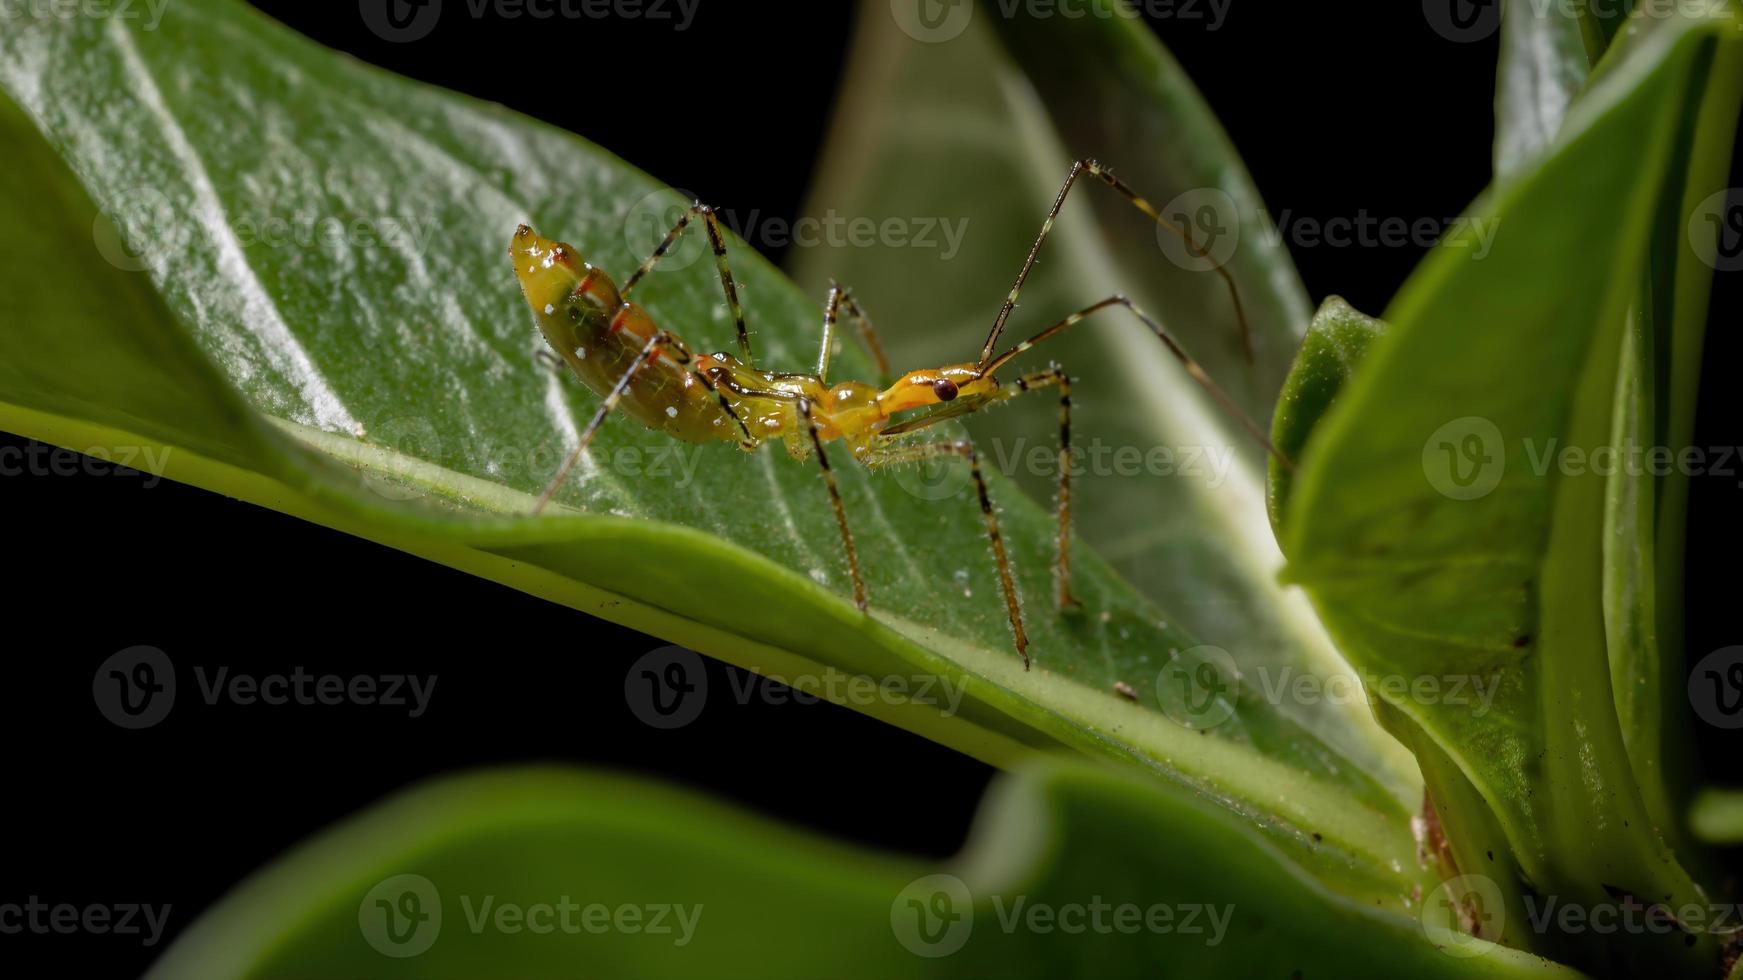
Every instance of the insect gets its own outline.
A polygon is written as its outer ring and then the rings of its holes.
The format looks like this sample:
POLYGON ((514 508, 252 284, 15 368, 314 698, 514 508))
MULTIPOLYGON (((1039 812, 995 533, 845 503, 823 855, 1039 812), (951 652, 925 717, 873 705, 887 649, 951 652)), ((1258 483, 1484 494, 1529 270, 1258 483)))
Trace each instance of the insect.
MULTIPOLYGON (((1187 233, 1093 159, 1074 162, 975 360, 907 372, 894 381, 873 325, 849 291, 832 282, 824 308, 820 352, 814 374, 777 372, 757 367, 717 215, 698 201, 687 210, 638 269, 620 286, 566 244, 541 237, 524 223, 516 229, 509 248, 514 270, 541 332, 557 357, 588 387, 603 397, 575 446, 537 500, 535 514, 549 504, 607 417, 617 410, 654 429, 688 442, 736 441, 747 452, 778 438, 795 459, 816 459, 838 525, 856 604, 863 613, 868 607, 866 585, 827 446, 839 441, 853 459, 870 468, 951 456, 962 458, 970 469, 1017 651, 1030 669, 1029 642, 1008 555, 975 448, 969 440, 917 441, 905 437, 1029 392, 1058 390, 1060 427, 1054 598, 1061 611, 1078 605, 1070 585, 1071 469, 1071 380, 1058 365, 1000 381, 997 374, 1021 354, 1099 311, 1123 307, 1151 330, 1196 381, 1285 466, 1290 466, 1259 428, 1151 316, 1120 294, 1089 305, 1001 352, 995 353, 1010 314, 1071 189, 1085 175, 1109 187, 1158 224, 1181 238, 1195 255, 1209 259, 1187 233), (695 354, 674 332, 660 327, 629 296, 698 216, 706 232, 737 333, 737 353, 695 354), (853 380, 829 384, 829 364, 838 321, 845 311, 880 370, 881 387, 853 380)), ((1218 263, 1211 266, 1226 283, 1249 361, 1252 346, 1233 277, 1218 263)))

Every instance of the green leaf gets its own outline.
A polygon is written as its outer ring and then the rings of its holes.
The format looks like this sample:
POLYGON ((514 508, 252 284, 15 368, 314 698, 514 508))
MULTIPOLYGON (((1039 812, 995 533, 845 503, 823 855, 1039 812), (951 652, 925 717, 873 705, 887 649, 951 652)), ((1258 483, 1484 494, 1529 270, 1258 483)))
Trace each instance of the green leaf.
MULTIPOLYGON (((1195 89, 1142 23, 1125 17, 1030 19, 990 1, 976 6, 958 33, 905 32, 884 3, 863 5, 833 130, 806 213, 876 220, 941 218, 969 229, 957 248, 878 250, 824 244, 794 251, 789 263, 796 278, 819 296, 832 278, 856 291, 899 364, 945 363, 976 354, 1074 158, 1097 157, 1155 204, 1204 212, 1233 248, 1227 258, 1253 329, 1257 364, 1246 365, 1226 287, 1214 274, 1177 265, 1177 242, 1109 190, 1084 180, 1072 191, 1006 331, 1022 337, 1111 294, 1124 293, 1157 316, 1255 420, 1266 420, 1310 316, 1306 296, 1241 162, 1195 89)), ((1072 485, 1077 529, 1118 571, 1202 642, 1221 647, 1251 684, 1286 687, 1301 680, 1327 690, 1355 682, 1298 591, 1278 586, 1281 558, 1264 513, 1264 452, 1197 386, 1147 330, 1118 310, 1098 314, 1026 355, 1036 367, 1054 358, 1072 374, 1073 441, 1085 466, 1072 485), (1129 465, 1116 453, 1148 460, 1160 450, 1175 454, 1168 466, 1129 465), (1208 455, 1227 470, 1181 468, 1208 455)), ((1386 788, 1401 819, 1416 808, 1422 791, 1414 762, 1373 720, 1361 698, 1281 699, 1273 707, 1386 788)), ((969 418, 967 427, 991 456, 1017 459, 1052 446, 1056 408, 1042 399, 969 418)), ((1039 498, 1055 493, 1048 474, 1018 470, 1018 481, 1039 498)))
POLYGON ((450 778, 407 791, 307 843, 243 884, 194 925, 153 968, 152 977, 413 976, 436 978, 496 975, 1055 977, 1106 976, 1574 977, 1573 971, 1477 940, 1449 938, 1451 956, 1424 938, 1434 933, 1411 917, 1382 911, 1323 890, 1250 829, 1234 829, 1203 805, 1098 766, 1051 764, 1003 779, 988 796, 964 854, 943 865, 851 850, 684 793, 629 779, 562 770, 532 769, 450 778))
MULTIPOLYGON (((1473 217, 1494 226, 1493 248, 1484 258, 1454 239, 1431 254, 1384 317, 1391 328, 1310 438, 1286 529, 1292 575, 1306 584, 1343 650, 1365 669, 1384 675, 1483 678, 1499 692, 1481 712, 1446 698, 1387 696, 1408 740, 1430 739, 1494 812, 1521 874, 1501 888, 1596 905, 1620 893, 1670 903, 1698 900, 1699 892, 1654 828, 1615 717, 1603 608, 1606 480, 1588 470, 1559 472, 1555 456, 1567 447, 1586 453, 1610 443, 1625 308, 1639 279, 1687 105, 1701 96, 1710 59, 1731 56, 1739 40, 1731 21, 1676 21, 1637 47, 1578 100, 1551 152, 1473 206, 1473 217)), ((1685 947, 1682 936, 1597 944, 1580 937, 1579 962, 1702 970, 1717 960, 1717 942, 1705 933, 1685 947)), ((1448 827, 1461 870, 1482 867, 1481 854, 1448 827)), ((1554 935, 1533 938, 1554 948, 1565 940, 1554 935)))
MULTIPOLYGON (((1360 313, 1338 296, 1328 297, 1314 317, 1279 398, 1271 430, 1271 443, 1287 458, 1299 465, 1310 435, 1368 353, 1371 344, 1384 333, 1385 323, 1360 313)), ((1274 458, 1269 464, 1268 513, 1280 536, 1294 477, 1293 472, 1274 458)))
MULTIPOLYGON (((992 481, 1027 605, 1036 669, 1026 673, 1012 648, 975 503, 959 492, 937 499, 911 482, 838 466, 871 585, 872 616, 852 607, 833 517, 814 465, 720 445, 689 448, 615 418, 594 444, 593 465, 543 518, 528 518, 533 497, 599 398, 535 362, 535 330, 506 261, 515 224, 529 220, 621 276, 649 250, 647 211, 680 203, 671 192, 590 144, 517 115, 389 76, 306 43, 238 3, 208 0, 171 6, 155 31, 137 32, 125 18, 25 20, 0 37, 0 126, 11 153, 0 203, 7 331, 0 332, 0 427, 78 449, 139 447, 168 452, 165 475, 339 528, 789 679, 862 674, 897 689, 860 709, 1000 765, 1061 748, 1118 760, 1217 802, 1227 819, 1252 821, 1312 873, 1359 898, 1400 909, 1423 880, 1403 809, 1387 787, 1300 719, 1283 714, 1250 686, 1234 686, 1210 704, 1228 709, 1209 735, 1160 711, 1164 669, 1188 678, 1214 657, 1084 548, 1073 581, 1088 613, 1062 617, 1049 608, 1052 519, 1006 480, 992 481), (902 696, 917 687, 960 694, 961 700, 902 696), (1116 693, 1116 681, 1141 692, 1135 704, 1116 693)), ((762 356, 774 367, 801 368, 814 353, 818 307, 736 240, 730 245, 762 356)), ((671 267, 647 280, 636 299, 703 351, 730 347, 731 325, 709 271, 671 267)), ((867 375, 864 359, 844 352, 838 376, 867 375)))

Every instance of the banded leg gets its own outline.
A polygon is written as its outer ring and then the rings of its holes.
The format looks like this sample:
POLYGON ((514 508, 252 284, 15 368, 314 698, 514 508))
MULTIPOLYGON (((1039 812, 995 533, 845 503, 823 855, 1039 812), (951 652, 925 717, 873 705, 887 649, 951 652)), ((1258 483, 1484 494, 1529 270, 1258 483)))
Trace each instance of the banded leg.
POLYGON ((840 309, 845 309, 855 318, 861 342, 877 365, 880 382, 888 382, 890 375, 889 364, 870 319, 859 306, 850 291, 832 279, 826 304, 817 374, 819 382, 826 382, 829 363, 831 357, 836 323, 840 309))
POLYGON ((1009 620, 1017 649, 1023 659, 1025 670, 1030 669, 1029 643, 1024 625, 1019 597, 997 517, 980 467, 978 455, 971 442, 964 440, 899 445, 886 442, 875 450, 867 465, 921 461, 944 455, 958 455, 967 460, 976 488, 978 501, 994 556, 1009 620))
POLYGON ((1124 306, 1156 335, 1185 368, 1190 376, 1205 390, 1234 418, 1289 472, 1294 472, 1293 463, 1273 446, 1268 436, 1202 368, 1158 322, 1123 295, 1115 295, 1076 312, 993 358, 982 369, 983 374, 991 374, 1015 357, 1099 311, 1114 306, 1124 306))
POLYGON ((1070 379, 1063 369, 1055 365, 1046 370, 1026 375, 1001 387, 1001 401, 1021 394, 1057 386, 1060 390, 1059 482, 1056 506, 1057 536, 1055 571, 1056 598, 1058 607, 1062 610, 1079 605, 1071 591, 1069 550, 1071 521, 1071 452, 1070 418, 1071 404, 1070 379))
POLYGON ((853 587, 855 604, 862 613, 868 610, 867 592, 862 575, 855 545, 847 520, 845 508, 834 472, 827 457, 809 399, 801 397, 797 399, 798 413, 806 428, 824 478, 843 543, 853 587))
POLYGON ((709 243, 713 252, 723 290, 735 322, 738 343, 744 362, 752 365, 754 361, 745 320, 735 281, 730 271, 724 242, 714 208, 697 201, 684 213, 657 246, 653 252, 620 287, 620 295, 626 299, 641 279, 651 271, 677 241, 695 215, 702 214, 709 243))
POLYGON ((902 422, 884 429, 884 435, 895 436, 914 432, 965 414, 971 414, 995 403, 1012 399, 1028 392, 1056 387, 1060 389, 1060 437, 1058 494, 1056 503, 1057 537, 1055 568, 1056 601, 1061 610, 1078 606, 1078 600, 1071 594, 1069 552, 1071 517, 1071 492, 1070 379, 1063 369, 1055 365, 1043 371, 1035 372, 1001 385, 997 393, 979 402, 966 404, 960 413, 948 409, 902 422))
POLYGON ((679 363, 686 366, 716 396, 725 412, 739 427, 746 446, 754 445, 756 441, 725 395, 705 372, 682 341, 668 331, 662 330, 652 336, 603 400, 580 435, 577 444, 541 493, 531 513, 536 515, 542 512, 585 452, 604 421, 616 407, 638 373, 665 349, 671 351, 679 363))
POLYGON ((1212 268, 1225 283, 1237 318, 1244 355, 1250 364, 1254 358, 1250 330, 1238 290, 1232 276, 1221 263, 1215 263, 1207 252, 1195 243, 1186 229, 1159 213, 1155 207, 1092 158, 1073 163, 1063 184, 983 346, 978 365, 985 371, 999 337, 1026 281, 1036 263, 1039 252, 1062 208, 1064 201, 1080 176, 1086 173, 1113 189, 1160 226, 1181 238, 1190 252, 1196 256, 1213 262, 1212 268))

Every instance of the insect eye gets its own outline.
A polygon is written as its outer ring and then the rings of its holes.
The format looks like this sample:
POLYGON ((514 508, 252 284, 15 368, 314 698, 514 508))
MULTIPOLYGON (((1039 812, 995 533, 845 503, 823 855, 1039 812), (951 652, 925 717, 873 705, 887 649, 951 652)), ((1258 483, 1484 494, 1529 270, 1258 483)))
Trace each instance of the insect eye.
POLYGON ((957 385, 949 379, 941 379, 933 384, 933 390, 939 401, 944 402, 952 401, 958 396, 959 392, 957 385))

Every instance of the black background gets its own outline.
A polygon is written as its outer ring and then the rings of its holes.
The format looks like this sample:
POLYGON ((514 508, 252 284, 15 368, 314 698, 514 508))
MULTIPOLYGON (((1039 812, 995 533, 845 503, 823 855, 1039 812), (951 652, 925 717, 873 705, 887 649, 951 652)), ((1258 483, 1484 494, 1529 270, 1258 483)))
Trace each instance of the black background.
MULTIPOLYGON (((409 782, 470 766, 548 760, 627 769, 694 786, 778 817, 872 845, 944 856, 960 845, 990 770, 939 746, 834 706, 711 698, 699 720, 673 732, 643 726, 626 707, 622 681, 631 662, 664 642, 357 539, 178 484, 87 474, 0 478, 12 575, 3 709, 9 790, 0 815, 7 842, 2 901, 172 904, 168 940, 239 879, 305 837, 409 782), (194 665, 258 672, 438 674, 429 712, 415 721, 384 707, 209 707, 194 695, 194 665), (164 723, 139 733, 113 727, 92 705, 91 678, 98 662, 135 643, 167 650, 185 687, 164 723)), ((255 5, 319 41, 398 72, 499 102, 580 133, 653 174, 730 211, 796 217, 830 111, 853 17, 848 3, 702 2, 688 31, 647 20, 557 22, 447 17, 421 42, 391 45, 366 30, 354 4, 264 0, 255 5), (528 84, 533 67, 563 84, 528 84)), ((1196 81, 1239 147, 1271 209, 1319 219, 1360 215, 1445 218, 1459 213, 1488 180, 1496 42, 1453 43, 1432 32, 1417 3, 1234 5, 1220 31, 1173 19, 1153 24, 1196 81)), ((1688 596, 1692 656, 1740 641, 1733 617, 1740 492, 1736 478, 1696 478, 1688 596)), ((1295 259, 1314 299, 1338 291, 1361 309, 1379 312, 1421 255, 1419 249, 1297 248, 1295 259)), ((1732 387, 1739 274, 1721 275, 1697 445, 1738 444, 1732 387)), ((84 975, 137 974, 156 954, 125 937, 5 936, 5 963, 21 952, 84 975)), ((1711 768, 1742 780, 1733 746, 1708 728, 1701 749, 1711 768)), ((710 690, 727 690, 729 668, 709 665, 710 690)))

